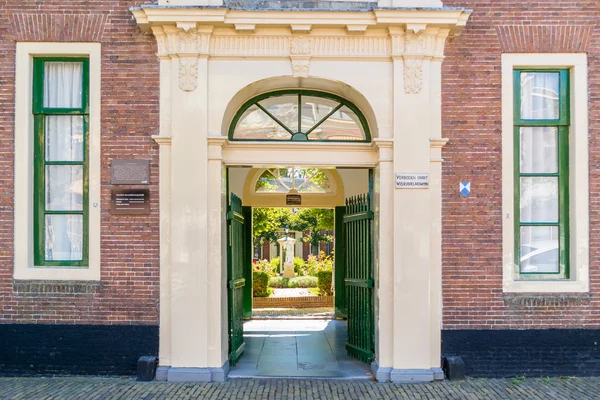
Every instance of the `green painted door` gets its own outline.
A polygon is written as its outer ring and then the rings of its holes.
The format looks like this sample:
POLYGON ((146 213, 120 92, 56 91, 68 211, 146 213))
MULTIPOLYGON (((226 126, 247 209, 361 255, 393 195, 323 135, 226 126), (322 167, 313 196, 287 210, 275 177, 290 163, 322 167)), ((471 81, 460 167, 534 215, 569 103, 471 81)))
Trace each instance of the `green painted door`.
POLYGON ((243 290, 244 294, 244 319, 250 319, 252 316, 253 288, 252 277, 253 273, 252 266, 253 251, 252 234, 252 207, 248 206, 244 206, 242 209, 245 223, 244 224, 244 245, 243 249, 244 255, 244 265, 243 267, 244 271, 245 285, 243 290))
POLYGON ((334 235, 335 239, 335 260, 334 279, 335 295, 334 299, 335 303, 335 318, 347 318, 346 302, 345 277, 346 277, 345 268, 345 254, 344 231, 343 232, 344 220, 345 206, 339 206, 335 208, 335 231, 334 235))
POLYGON ((374 355, 374 339, 373 276, 372 229, 373 213, 371 207, 371 198, 369 194, 363 194, 346 199, 345 215, 343 217, 344 252, 346 271, 344 283, 345 287, 347 314, 348 338, 346 346, 349 355, 364 362, 372 362, 374 355))
POLYGON ((230 366, 234 366, 242 355, 245 347, 243 336, 244 298, 244 288, 245 284, 244 271, 244 265, 246 260, 244 234, 245 233, 244 224, 245 219, 243 212, 241 199, 232 193, 229 209, 227 214, 228 226, 228 294, 229 320, 229 358, 230 366))

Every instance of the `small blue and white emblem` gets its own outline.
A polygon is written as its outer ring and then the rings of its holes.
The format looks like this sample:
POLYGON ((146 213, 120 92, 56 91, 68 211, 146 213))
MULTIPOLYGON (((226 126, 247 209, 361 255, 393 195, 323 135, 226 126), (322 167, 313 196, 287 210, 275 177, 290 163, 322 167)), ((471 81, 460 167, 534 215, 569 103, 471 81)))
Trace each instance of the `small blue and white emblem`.
POLYGON ((471 190, 471 185, 469 181, 463 181, 465 182, 460 182, 459 189, 460 194, 464 197, 466 197, 470 194, 471 190))

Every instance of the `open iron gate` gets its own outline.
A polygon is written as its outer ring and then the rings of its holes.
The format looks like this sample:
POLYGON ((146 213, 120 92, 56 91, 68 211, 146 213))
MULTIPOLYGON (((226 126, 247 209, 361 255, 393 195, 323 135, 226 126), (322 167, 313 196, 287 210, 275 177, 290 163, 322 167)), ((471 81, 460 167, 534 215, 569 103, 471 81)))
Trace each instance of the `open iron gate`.
POLYGON ((229 358, 230 366, 235 366, 238 360, 243 353, 245 346, 243 335, 244 301, 244 288, 246 281, 244 277, 245 246, 244 235, 244 224, 245 220, 243 212, 241 199, 232 193, 230 206, 227 214, 228 226, 228 290, 229 324, 229 358))
POLYGON ((369 193, 346 198, 345 214, 343 218, 345 268, 345 290, 347 310, 348 339, 346 346, 349 355, 364 362, 372 362, 374 355, 374 338, 373 275, 372 232, 373 211, 371 209, 371 199, 369 193))

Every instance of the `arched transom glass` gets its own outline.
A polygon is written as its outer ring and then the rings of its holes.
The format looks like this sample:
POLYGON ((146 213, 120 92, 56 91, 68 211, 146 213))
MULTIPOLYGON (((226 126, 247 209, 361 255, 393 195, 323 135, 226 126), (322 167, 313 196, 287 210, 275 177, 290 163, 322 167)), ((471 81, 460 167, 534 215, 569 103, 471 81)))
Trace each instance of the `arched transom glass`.
POLYGON ((337 141, 370 141, 370 136, 366 119, 356 106, 342 98, 331 94, 321 92, 301 90, 287 90, 263 94, 252 99, 243 105, 234 118, 228 137, 233 140, 265 140, 269 141, 292 140, 337 141))
POLYGON ((255 189, 255 193, 303 193, 318 194, 335 193, 335 185, 325 171, 317 168, 301 168, 292 167, 288 168, 269 168, 264 170, 259 176, 256 182, 255 189))

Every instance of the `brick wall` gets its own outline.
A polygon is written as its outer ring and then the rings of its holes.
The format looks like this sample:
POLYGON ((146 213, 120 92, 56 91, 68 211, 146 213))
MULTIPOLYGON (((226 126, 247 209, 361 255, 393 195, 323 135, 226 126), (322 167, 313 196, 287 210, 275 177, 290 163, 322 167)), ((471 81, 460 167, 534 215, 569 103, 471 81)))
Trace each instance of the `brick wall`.
POLYGON ((470 8, 474 11, 462 35, 448 42, 443 69, 443 136, 450 139, 443 152, 443 213, 442 217, 443 255, 443 326, 448 329, 600 328, 599 277, 600 235, 598 231, 600 204, 600 144, 598 138, 600 131, 600 31, 599 27, 600 3, 596 0, 583 1, 569 0, 549 0, 542 2, 506 0, 446 0, 444 5, 470 8), (590 277, 591 295, 561 296, 504 295, 502 291, 501 136, 501 52, 577 52, 588 51, 590 112, 590 277), (464 199, 458 192, 459 181, 471 181, 472 194, 464 199))
POLYGON ((154 36, 141 34, 128 8, 145 1, 104 1, 100 2, 78 1, 44 1, 21 0, 17 1, 0 1, 0 117, 0 244, 0 323, 129 324, 158 325, 159 277, 158 147, 150 137, 158 132, 158 66, 154 36), (102 183, 101 252, 101 282, 97 284, 77 283, 52 283, 36 282, 33 286, 26 282, 13 282, 13 277, 14 113, 15 41, 100 41, 102 45, 101 179, 102 183), (151 216, 136 216, 110 215, 110 160, 116 158, 142 158, 151 160, 151 216))
MULTIPOLYGON (((600 327, 600 301, 593 296, 598 291, 600 239, 594 227, 598 222, 600 179, 600 145, 597 138, 600 128, 600 30, 596 27, 600 4, 596 0, 584 1, 446 0, 445 5, 471 8, 474 12, 462 35, 448 42, 443 70, 443 135, 451 140, 444 150, 443 213, 443 271, 444 325, 445 329, 483 329, 600 327), (590 268, 592 296, 569 296, 552 299, 527 296, 504 296, 502 292, 501 215, 501 147, 500 58, 501 52, 538 51, 585 51, 589 51, 590 75, 590 157, 591 237, 590 268), (458 181, 472 181, 472 195, 465 199, 458 194, 458 181)), ((127 8, 145 1, 71 1, 66 8, 64 2, 23 0, 0 2, 0 196, 0 322, 158 324, 158 274, 158 149, 149 136, 158 132, 158 68, 154 38, 140 33, 127 8), (14 61, 16 40, 97 41, 102 42, 102 279, 99 285, 42 285, 35 291, 12 279, 13 270, 14 104, 14 61), (112 216, 109 211, 111 158, 151 158, 151 215, 142 217, 112 216)))

